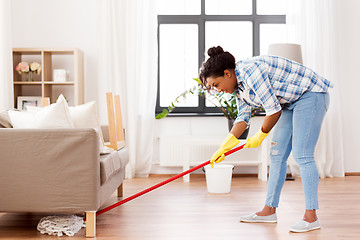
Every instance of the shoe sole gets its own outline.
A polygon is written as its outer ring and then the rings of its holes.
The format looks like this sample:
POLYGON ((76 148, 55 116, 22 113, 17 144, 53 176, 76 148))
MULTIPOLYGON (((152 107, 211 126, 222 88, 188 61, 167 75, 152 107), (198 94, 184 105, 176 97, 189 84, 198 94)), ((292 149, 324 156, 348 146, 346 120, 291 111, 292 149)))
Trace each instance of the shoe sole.
POLYGON ((300 230, 290 229, 290 232, 299 233, 308 232, 309 231, 316 230, 321 228, 319 225, 318 227, 310 228, 312 229, 300 230))
POLYGON ((277 223, 277 220, 248 220, 240 219, 240 222, 256 223, 277 223))

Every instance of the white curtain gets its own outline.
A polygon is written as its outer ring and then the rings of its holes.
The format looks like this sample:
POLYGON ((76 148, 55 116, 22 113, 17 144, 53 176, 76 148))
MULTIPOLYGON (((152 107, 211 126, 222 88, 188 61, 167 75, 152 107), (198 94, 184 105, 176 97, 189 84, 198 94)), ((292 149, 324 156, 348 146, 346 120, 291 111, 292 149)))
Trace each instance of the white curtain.
MULTIPOLYGON (((315 155, 320 177, 340 177, 344 176, 344 163, 343 140, 341 101, 340 95, 341 83, 340 75, 338 71, 338 55, 339 47, 336 42, 336 32, 335 25, 333 21, 334 7, 334 0, 288 0, 288 6, 287 23, 289 35, 289 41, 297 43, 302 46, 304 64, 328 79, 334 84, 334 88, 330 90, 330 107, 325 117, 315 155)), ((291 170, 294 175, 299 175, 298 167, 290 160, 290 166, 291 170)))
POLYGON ((0 3, 0 64, 0 111, 6 110, 13 107, 13 90, 12 77, 13 79, 12 72, 12 46, 11 37, 12 33, 11 28, 11 5, 10 0, 1 0, 0 3))
POLYGON ((126 170, 126 177, 147 177, 151 169, 152 164, 153 146, 154 115, 156 100, 157 78, 157 24, 155 8, 153 1, 141 0, 97 0, 97 10, 98 60, 99 72, 98 87, 99 111, 102 118, 106 117, 105 92, 111 92, 120 94, 122 109, 124 126, 126 133, 126 143, 129 150, 130 160, 126 170))

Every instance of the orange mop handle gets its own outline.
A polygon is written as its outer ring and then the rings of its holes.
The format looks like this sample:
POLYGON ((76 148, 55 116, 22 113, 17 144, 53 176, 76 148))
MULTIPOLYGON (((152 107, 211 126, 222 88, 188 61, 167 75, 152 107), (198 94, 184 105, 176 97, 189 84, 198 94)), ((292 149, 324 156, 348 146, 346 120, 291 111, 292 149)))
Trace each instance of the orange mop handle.
MULTIPOLYGON (((110 210, 123 204, 140 196, 153 190, 162 186, 179 178, 194 171, 207 165, 210 163, 210 160, 207 161, 197 166, 190 169, 170 178, 151 187, 133 195, 118 202, 112 205, 97 212, 96 215, 97 216, 110 210)), ((224 154, 226 156, 235 152, 243 148, 245 144, 242 145, 237 147, 230 150, 224 154)), ((86 221, 85 217, 83 221, 86 221)))

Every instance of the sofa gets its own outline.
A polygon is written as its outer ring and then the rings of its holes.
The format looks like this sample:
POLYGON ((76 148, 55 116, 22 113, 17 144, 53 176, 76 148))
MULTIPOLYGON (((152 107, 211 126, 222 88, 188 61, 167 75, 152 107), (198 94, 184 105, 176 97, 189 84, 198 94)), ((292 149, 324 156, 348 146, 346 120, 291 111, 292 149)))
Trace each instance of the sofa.
MULTIPOLYGON (((94 214, 113 193, 118 189, 118 196, 122 196, 122 185, 125 175, 125 167, 129 160, 126 147, 117 151, 113 150, 106 154, 100 154, 99 145, 99 132, 92 128, 44 129, 20 129, 10 128, 3 120, 0 124, 0 212, 28 212, 52 214, 79 214, 92 213, 94 219, 87 226, 86 233, 87 237, 95 237, 96 222, 94 214)), ((85 218, 89 219, 88 214, 85 218)))

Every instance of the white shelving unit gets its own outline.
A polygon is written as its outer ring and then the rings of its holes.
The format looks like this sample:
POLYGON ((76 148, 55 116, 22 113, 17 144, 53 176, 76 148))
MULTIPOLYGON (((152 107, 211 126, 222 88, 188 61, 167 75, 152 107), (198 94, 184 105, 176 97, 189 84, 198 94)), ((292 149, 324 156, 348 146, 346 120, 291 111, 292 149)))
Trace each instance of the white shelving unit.
POLYGON ((15 108, 17 105, 17 96, 30 96, 49 97, 51 103, 55 102, 58 94, 66 92, 65 96, 67 97, 71 105, 78 105, 84 103, 84 87, 83 54, 78 48, 61 48, 57 49, 51 48, 13 48, 13 73, 14 95, 15 108), (35 61, 41 63, 42 70, 40 75, 34 75, 34 81, 27 81, 24 76, 17 73, 15 69, 17 65, 20 61, 25 61, 30 64, 35 61), (57 68, 62 68, 69 71, 69 79, 65 82, 53 82, 53 69, 57 68))

